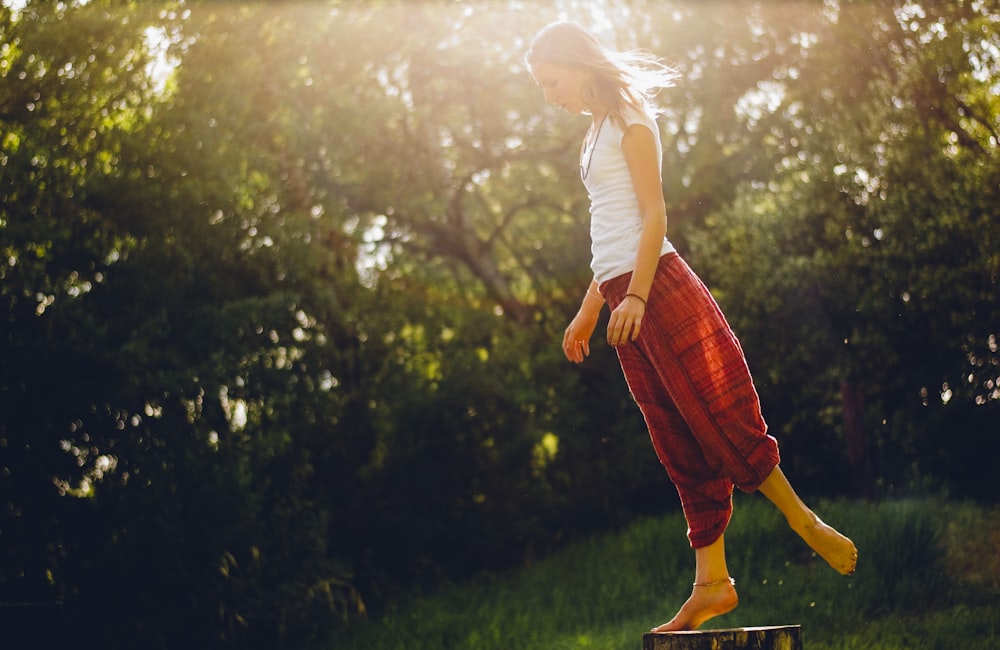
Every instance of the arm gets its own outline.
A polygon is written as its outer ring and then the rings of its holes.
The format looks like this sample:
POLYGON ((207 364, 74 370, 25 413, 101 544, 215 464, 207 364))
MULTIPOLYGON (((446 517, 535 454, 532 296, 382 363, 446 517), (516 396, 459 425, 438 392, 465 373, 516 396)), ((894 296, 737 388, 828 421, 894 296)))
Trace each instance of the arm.
POLYGON ((596 280, 592 280, 577 314, 564 332, 563 346, 564 354, 569 361, 576 363, 581 363, 585 357, 590 355, 589 341, 597 324, 604 301, 599 292, 596 280))
POLYGON ((612 311, 607 336, 609 344, 616 346, 637 339, 645 309, 645 301, 648 297, 662 248, 662 242, 666 232, 667 220, 657 157, 656 143, 653 133, 643 125, 633 124, 627 128, 622 139, 622 150, 629 168, 638 203, 642 226, 633 274, 627 291, 629 295, 612 311))

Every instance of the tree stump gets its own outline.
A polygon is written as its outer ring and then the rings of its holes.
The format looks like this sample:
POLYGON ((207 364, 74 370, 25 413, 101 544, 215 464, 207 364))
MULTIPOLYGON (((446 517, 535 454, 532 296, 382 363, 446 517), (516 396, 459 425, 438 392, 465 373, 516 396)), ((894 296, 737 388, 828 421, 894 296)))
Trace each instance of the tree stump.
POLYGON ((643 638, 643 650, 802 650, 801 625, 785 626, 753 627, 718 630, 672 632, 660 634, 646 633, 643 638))

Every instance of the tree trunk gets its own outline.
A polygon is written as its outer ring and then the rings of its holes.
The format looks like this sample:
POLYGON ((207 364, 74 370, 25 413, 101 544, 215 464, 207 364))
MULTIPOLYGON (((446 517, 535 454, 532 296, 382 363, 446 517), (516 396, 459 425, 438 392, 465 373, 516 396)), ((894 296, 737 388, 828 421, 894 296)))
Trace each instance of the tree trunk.
POLYGON ((846 380, 841 380, 841 398, 845 435, 849 461, 852 469, 852 474, 856 495, 862 498, 872 500, 874 492, 871 465, 868 447, 868 437, 864 422, 864 403, 863 396, 855 385, 846 380))
POLYGON ((802 650, 801 626, 776 626, 681 632, 658 634, 646 633, 643 638, 643 650, 802 650))

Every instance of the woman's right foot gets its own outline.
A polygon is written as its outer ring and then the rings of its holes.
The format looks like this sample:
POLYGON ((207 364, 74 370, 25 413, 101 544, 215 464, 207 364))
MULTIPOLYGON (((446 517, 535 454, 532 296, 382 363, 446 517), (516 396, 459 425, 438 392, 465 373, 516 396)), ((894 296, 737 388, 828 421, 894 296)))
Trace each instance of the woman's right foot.
POLYGON ((792 527, 808 545, 833 568, 843 575, 850 575, 855 572, 858 555, 857 549, 851 540, 813 515, 813 520, 802 527, 792 527))

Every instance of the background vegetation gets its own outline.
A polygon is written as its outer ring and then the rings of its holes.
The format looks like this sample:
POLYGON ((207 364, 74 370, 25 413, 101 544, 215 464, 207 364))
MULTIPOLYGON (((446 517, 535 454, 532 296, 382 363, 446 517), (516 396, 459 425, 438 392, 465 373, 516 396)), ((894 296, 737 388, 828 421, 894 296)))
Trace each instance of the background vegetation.
MULTIPOLYGON (((929 650, 935 648, 992 649, 1000 639, 1000 567, 994 553, 984 557, 981 549, 997 534, 996 509, 931 499, 884 502, 876 506, 840 501, 818 503, 820 511, 855 540, 863 557, 858 573, 848 579, 835 574, 792 533, 774 508, 760 497, 737 495, 737 508, 727 535, 730 571, 737 579, 741 603, 736 611, 713 620, 710 626, 723 629, 746 626, 800 624, 804 648, 811 650, 929 650)), ((430 596, 415 598, 400 597, 381 619, 359 623, 325 647, 329 649, 374 650, 403 646, 414 649, 465 648, 480 650, 528 648, 636 650, 645 631, 670 617, 691 591, 691 554, 679 532, 686 524, 678 513, 654 518, 640 518, 625 529, 576 541, 531 567, 508 572, 488 572, 462 584, 446 585, 430 596)))
POLYGON ((744 343, 786 471, 805 494, 881 498, 931 491, 990 502, 1000 410, 1000 110, 1000 12, 993 2, 555 2, 58 2, 22 0, 0 6, 0 602, 63 602, 68 625, 102 647, 301 647, 383 614, 392 594, 511 565, 525 565, 572 540, 675 508, 675 497, 651 450, 610 350, 603 346, 579 369, 560 360, 557 343, 588 282, 587 204, 575 168, 583 122, 544 105, 521 62, 529 38, 552 18, 575 18, 617 48, 648 48, 679 67, 683 82, 663 95, 664 183, 673 240, 712 287, 744 343))

